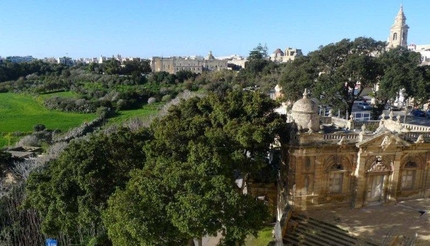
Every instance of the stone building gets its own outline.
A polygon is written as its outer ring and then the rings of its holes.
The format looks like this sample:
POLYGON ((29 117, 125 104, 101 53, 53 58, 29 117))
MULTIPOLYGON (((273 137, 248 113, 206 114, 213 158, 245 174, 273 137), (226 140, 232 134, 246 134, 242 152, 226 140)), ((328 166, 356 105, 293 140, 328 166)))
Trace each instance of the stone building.
POLYGON ((278 48, 270 55, 270 60, 274 61, 275 62, 284 63, 286 62, 295 60, 297 56, 298 57, 303 56, 302 50, 301 49, 297 49, 288 47, 283 51, 278 48))
POLYGON ((387 47, 388 49, 393 48, 400 46, 405 47, 406 49, 407 45, 408 31, 409 27, 406 23, 406 18, 403 11, 403 6, 400 6, 398 13, 395 18, 395 21, 390 30, 390 35, 388 39, 388 43, 387 47))
POLYGON ((283 162, 280 175, 278 205, 280 216, 287 204, 295 210, 304 210, 324 207, 341 206, 357 208, 374 204, 395 203, 402 200, 422 198, 428 198, 430 194, 430 127, 425 126, 402 123, 399 117, 394 117, 392 113, 388 116, 383 115, 379 121, 361 121, 347 120, 330 116, 318 116, 317 106, 314 101, 309 99, 309 95, 305 92, 303 98, 294 103, 292 110, 288 115, 289 135, 284 137, 288 139, 287 144, 281 146, 283 162))
POLYGON ((166 57, 168 58, 160 57, 152 57, 151 64, 151 68, 153 72, 159 72, 163 71, 168 73, 175 74, 180 71, 190 71, 194 73, 201 73, 204 71, 217 71, 225 69, 228 69, 228 60, 219 60, 214 57, 210 51, 207 57, 203 57, 166 57))

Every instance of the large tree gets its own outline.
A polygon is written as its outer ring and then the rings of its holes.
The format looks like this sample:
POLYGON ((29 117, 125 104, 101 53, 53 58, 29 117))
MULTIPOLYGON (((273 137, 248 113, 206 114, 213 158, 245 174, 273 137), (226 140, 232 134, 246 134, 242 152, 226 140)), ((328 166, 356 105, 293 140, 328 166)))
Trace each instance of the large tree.
POLYGON ((236 177, 250 178, 257 177, 259 173, 267 164, 267 156, 270 146, 280 129, 284 127, 283 121, 273 110, 276 104, 264 95, 252 92, 234 91, 223 97, 212 95, 202 98, 193 98, 173 107, 166 116, 155 122, 151 126, 155 139, 146 146, 147 161, 143 170, 133 176, 125 190, 118 190, 109 200, 109 207, 103 218, 108 228, 108 234, 116 245, 176 245, 191 239, 222 232, 223 242, 228 245, 242 244, 247 234, 256 234, 268 217, 268 210, 264 203, 243 192, 235 183, 236 177))
POLYGON ((42 229, 43 233, 48 236, 56 236, 65 233, 73 243, 80 243, 87 238, 101 237, 105 232, 100 213, 106 208, 108 197, 118 188, 125 187, 132 170, 142 168, 146 157, 143 147, 146 142, 152 138, 148 131, 133 132, 123 129, 114 134, 93 136, 88 140, 82 140, 71 143, 58 159, 51 162, 42 170, 31 174, 27 184, 28 199, 25 206, 37 209, 43 218, 42 229))
MULTIPOLYGON (((280 83, 284 90, 289 90, 290 87, 298 89, 293 92, 297 94, 303 92, 304 88, 309 86, 314 96, 319 99, 325 104, 329 104, 340 109, 351 112, 354 103, 360 96, 364 88, 371 87, 377 83, 380 72, 379 64, 377 61, 377 56, 385 47, 385 42, 376 41, 370 38, 359 37, 352 41, 348 39, 344 39, 339 42, 320 47, 319 50, 310 53, 308 59, 298 59, 294 61, 292 65, 285 68, 284 74, 280 83)), ((295 99, 299 95, 293 96, 291 91, 285 95, 290 95, 291 99, 295 99)))
POLYGON ((384 106, 389 100, 394 99, 399 96, 399 92, 403 89, 406 98, 416 96, 420 97, 420 91, 415 90, 420 87, 420 81, 424 83, 427 79, 426 70, 419 67, 421 60, 421 55, 416 52, 410 51, 403 47, 399 47, 385 52, 379 57, 380 63, 382 67, 382 72, 380 78, 378 91, 375 91, 375 97, 380 107, 384 106))

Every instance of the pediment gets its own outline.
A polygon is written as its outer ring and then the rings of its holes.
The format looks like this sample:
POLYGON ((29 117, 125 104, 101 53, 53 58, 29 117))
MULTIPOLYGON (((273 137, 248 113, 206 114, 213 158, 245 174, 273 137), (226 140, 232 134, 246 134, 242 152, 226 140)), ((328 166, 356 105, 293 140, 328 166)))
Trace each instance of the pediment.
POLYGON ((407 147, 411 145, 411 144, 397 136, 397 134, 393 134, 392 132, 388 131, 384 131, 364 139, 360 142, 356 144, 357 147, 374 148, 381 148, 384 150, 391 149, 395 149, 398 147, 407 147))

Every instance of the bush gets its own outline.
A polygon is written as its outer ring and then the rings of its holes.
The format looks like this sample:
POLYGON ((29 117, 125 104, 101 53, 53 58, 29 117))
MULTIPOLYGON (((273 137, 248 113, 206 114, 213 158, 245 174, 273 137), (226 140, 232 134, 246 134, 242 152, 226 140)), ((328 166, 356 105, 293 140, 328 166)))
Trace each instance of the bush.
POLYGON ((45 125, 41 124, 37 124, 33 127, 33 131, 36 132, 42 131, 46 129, 45 125))
POLYGON ((171 95, 167 94, 169 95, 164 95, 161 100, 163 102, 167 102, 171 100, 172 99, 171 95))

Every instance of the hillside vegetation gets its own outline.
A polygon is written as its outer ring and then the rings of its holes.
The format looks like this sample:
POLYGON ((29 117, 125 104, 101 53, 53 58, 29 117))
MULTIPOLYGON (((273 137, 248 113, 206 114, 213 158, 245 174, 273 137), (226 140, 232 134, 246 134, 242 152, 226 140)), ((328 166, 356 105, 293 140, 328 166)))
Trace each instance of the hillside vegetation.
POLYGON ((33 127, 37 124, 44 124, 48 129, 57 130, 64 132, 85 122, 91 121, 96 118, 96 114, 69 113, 46 109, 39 101, 38 98, 28 95, 8 93, 0 93, 0 147, 13 143, 19 136, 33 131, 33 127))

